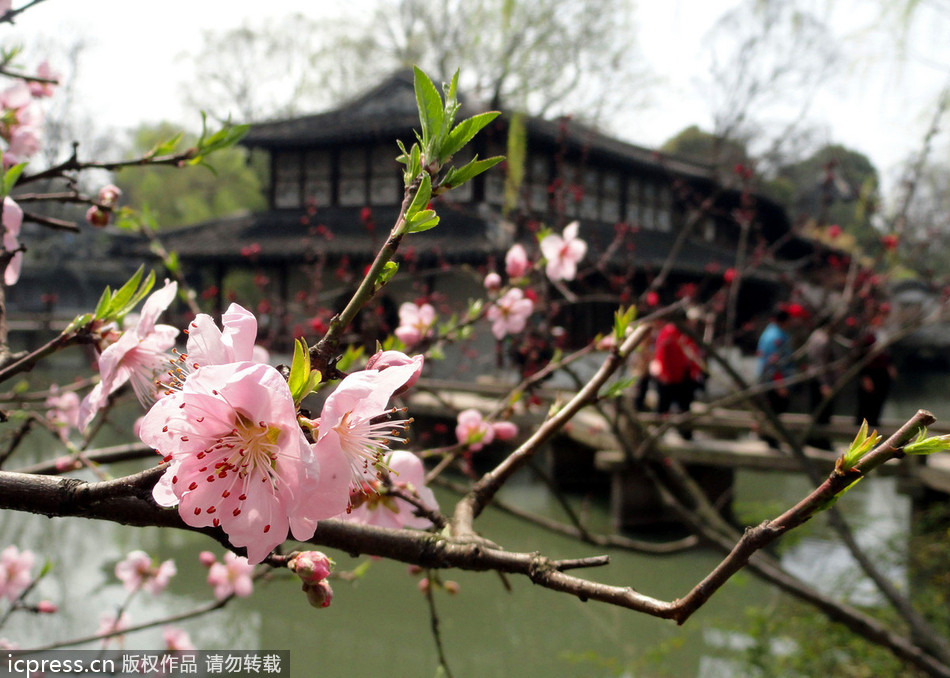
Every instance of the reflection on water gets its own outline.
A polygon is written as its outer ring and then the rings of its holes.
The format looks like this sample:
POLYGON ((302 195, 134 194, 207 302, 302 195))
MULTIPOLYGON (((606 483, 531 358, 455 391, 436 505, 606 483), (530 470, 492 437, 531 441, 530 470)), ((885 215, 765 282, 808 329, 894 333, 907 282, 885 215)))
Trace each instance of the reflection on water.
MULTIPOLYGON (((539 589, 523 578, 503 579, 492 573, 445 572, 440 576, 460 582, 460 592, 454 596, 436 592, 443 643, 456 676, 695 676, 735 676, 734 653, 748 641, 731 630, 742 626, 746 606, 773 606, 779 595, 750 576, 741 573, 682 629, 665 621, 539 589)), ((437 664, 426 600, 418 591, 418 580, 400 563, 373 561, 365 577, 353 582, 334 582, 335 596, 330 609, 312 609, 294 581, 282 575, 260 585, 256 596, 235 602, 222 611, 180 624, 201 649, 290 649, 294 676, 349 677, 353 675, 434 676, 437 664)), ((61 604, 56 615, 15 614, 0 636, 25 646, 93 633, 99 614, 114 611, 127 597, 111 572, 117 560, 138 547, 160 560, 174 558, 180 572, 160 598, 139 593, 129 608, 132 623, 180 613, 211 600, 211 588, 205 583, 206 569, 198 563, 197 554, 206 548, 220 554, 219 546, 197 534, 155 529, 136 529, 75 519, 65 520, 6 513, 0 521, 0 547, 13 543, 53 559, 54 570, 39 586, 39 596, 61 604)), ((666 557, 611 552, 612 564, 587 575, 610 584, 630 585, 641 592, 666 600, 683 594, 717 563, 717 554, 698 550, 666 557)), ((909 508, 892 479, 876 478, 860 484, 844 499, 862 545, 877 545, 906 531, 909 508)), ((849 557, 829 539, 822 519, 806 524, 781 555, 784 565, 806 580, 831 587, 851 568, 849 557)), ((602 551, 537 529, 491 509, 478 522, 483 534, 509 550, 538 551, 555 558, 591 556, 602 551)), ((785 507, 809 489, 803 479, 775 474, 740 472, 736 488, 738 500, 750 506, 760 501, 785 507)), ((525 477, 505 490, 504 500, 560 518, 562 510, 541 485, 525 477)), ((608 523, 606 496, 572 497, 594 525, 608 523)), ((140 650, 161 648, 161 628, 127 636, 126 648, 140 650)), ((333 552, 339 569, 352 569, 364 560, 333 552)), ((873 601, 872 591, 859 587, 851 593, 855 602, 873 601)), ((903 587, 906 577, 899 564, 888 573, 903 587)), ((438 496, 444 507, 454 498, 443 493, 438 496)), ((902 414, 903 403, 895 401, 893 415, 902 414)))

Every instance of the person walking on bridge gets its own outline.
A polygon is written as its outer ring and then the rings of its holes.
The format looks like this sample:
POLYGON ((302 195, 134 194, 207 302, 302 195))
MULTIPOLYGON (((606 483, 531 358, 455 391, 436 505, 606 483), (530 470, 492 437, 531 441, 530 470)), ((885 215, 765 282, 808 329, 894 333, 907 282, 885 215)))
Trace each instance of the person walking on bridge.
MULTIPOLYGON (((656 339, 654 360, 651 364, 651 373, 655 380, 658 396, 656 410, 656 414, 667 414, 675 403, 681 413, 689 413, 697 389, 701 386, 704 373, 705 373, 700 349, 691 337, 686 334, 673 322, 668 322, 659 332, 656 339)), ((691 332, 698 328, 702 312, 696 307, 687 311, 686 326, 691 332)), ((684 439, 692 439, 692 431, 688 428, 684 428, 680 432, 684 439)))

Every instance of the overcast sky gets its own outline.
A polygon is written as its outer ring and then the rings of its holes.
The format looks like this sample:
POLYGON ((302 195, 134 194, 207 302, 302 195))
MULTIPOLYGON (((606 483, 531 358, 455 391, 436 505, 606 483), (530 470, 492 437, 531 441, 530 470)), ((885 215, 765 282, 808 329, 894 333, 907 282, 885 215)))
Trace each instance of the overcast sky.
MULTIPOLYGON (((80 82, 81 99, 94 111, 100 124, 127 128, 140 121, 173 120, 187 124, 182 87, 188 80, 188 61, 178 57, 189 50, 198 52, 202 30, 260 22, 261 17, 298 11, 321 17, 340 10, 340 4, 310 0, 279 0, 268 3, 246 0, 164 0, 158 4, 125 0, 47 0, 21 16, 14 28, 5 28, 14 39, 32 40, 37 34, 65 40, 77 35, 90 39, 80 82)), ((881 7, 888 0, 837 0, 819 3, 845 56, 839 77, 817 97, 809 113, 830 140, 867 152, 886 178, 895 176, 900 163, 919 148, 941 90, 947 84, 950 47, 946 40, 950 20, 923 15, 911 35, 905 57, 897 60, 892 30, 881 30, 881 7)), ((711 127, 710 113, 697 85, 708 69, 702 58, 703 37, 722 12, 737 4, 735 0, 649 0, 638 3, 637 13, 642 53, 662 83, 651 90, 651 107, 620 116, 620 134, 628 141, 654 147, 689 124, 711 127)), ((369 7, 370 0, 347 0, 346 11, 369 7)))

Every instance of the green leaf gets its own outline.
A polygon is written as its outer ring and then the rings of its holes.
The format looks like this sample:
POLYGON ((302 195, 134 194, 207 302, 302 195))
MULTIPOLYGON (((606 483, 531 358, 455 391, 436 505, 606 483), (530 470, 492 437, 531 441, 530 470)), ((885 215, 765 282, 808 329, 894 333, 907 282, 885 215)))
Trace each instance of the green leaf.
POLYGON ((303 393, 308 381, 310 370, 310 357, 308 348, 305 340, 301 338, 294 341, 294 353, 288 381, 289 388, 295 403, 299 404, 306 394, 303 393))
POLYGON ((346 372, 360 359, 364 351, 363 346, 358 346, 348 345, 342 356, 337 361, 336 366, 339 371, 346 372))
POLYGON ((145 157, 150 158, 157 156, 164 156, 172 153, 180 142, 184 135, 184 130, 170 139, 159 143, 152 147, 145 155, 145 157))
POLYGON ((13 166, 5 172, 3 177, 2 194, 0 197, 4 197, 10 194, 20 176, 26 167, 28 163, 20 163, 13 166))
POLYGON ((413 144, 411 150, 407 152, 401 140, 396 142, 403 154, 397 157, 397 161, 407 166, 403 173, 404 177, 404 186, 409 187, 422 171, 421 164, 421 152, 418 144, 413 144))
POLYGON ((367 559, 359 565, 353 569, 350 573, 353 578, 358 579, 363 578, 368 572, 372 564, 371 560, 367 559))
POLYGON ((93 315, 97 319, 105 319, 112 297, 111 289, 107 285, 97 304, 93 315))
POLYGON ((614 335, 618 343, 622 341, 626 336, 627 331, 635 319, 636 315, 636 306, 631 306, 625 310, 621 307, 615 312, 614 335))
POLYGON ((434 210, 424 210, 414 215, 409 222, 408 233, 416 233, 428 230, 438 225, 440 219, 434 210))
POLYGON ((837 460, 836 465, 836 470, 840 472, 845 472, 853 468, 867 452, 874 448, 881 439, 881 436, 875 431, 869 435, 868 430, 868 422, 865 420, 859 430, 848 451, 837 460))
POLYGON ((505 159, 504 156, 496 156, 482 160, 478 160, 477 154, 474 159, 461 168, 452 167, 446 174, 439 187, 449 189, 457 187, 501 162, 505 159))
POLYGON ((109 304, 109 312, 111 313, 118 309, 123 307, 133 296, 141 281, 144 270, 144 265, 140 265, 134 275, 117 291, 113 294, 109 304))
POLYGON ((168 271, 173 274, 177 274, 180 270, 180 263, 178 253, 175 251, 170 251, 163 262, 168 271))
POLYGON ((90 313, 82 314, 75 317, 64 330, 64 335, 73 332, 82 327, 90 323, 94 319, 94 315, 90 313))
POLYGON ((414 89, 419 113, 422 132, 422 144, 427 155, 433 140, 433 136, 441 130, 443 122, 443 104, 441 96, 429 77, 418 67, 414 67, 414 89))
POLYGON ((926 438, 926 428, 922 428, 915 441, 904 446, 903 450, 905 454, 916 455, 926 455, 943 452, 950 449, 950 434, 926 438))
POLYGON ((413 199, 406 212, 406 218, 407 222, 411 223, 415 215, 427 209, 432 193, 431 180, 428 173, 422 172, 420 184, 413 199))
POLYGON ((611 399, 616 398, 623 394, 624 391, 638 381, 638 377, 634 376, 619 380, 613 383, 604 390, 600 395, 600 399, 611 399))
POLYGON ((459 151, 480 131, 501 114, 497 111, 491 111, 476 115, 459 123, 451 132, 440 150, 441 159, 444 161, 459 151))
POLYGON ((387 261, 375 282, 377 288, 389 282, 397 272, 399 267, 398 263, 393 261, 387 261))

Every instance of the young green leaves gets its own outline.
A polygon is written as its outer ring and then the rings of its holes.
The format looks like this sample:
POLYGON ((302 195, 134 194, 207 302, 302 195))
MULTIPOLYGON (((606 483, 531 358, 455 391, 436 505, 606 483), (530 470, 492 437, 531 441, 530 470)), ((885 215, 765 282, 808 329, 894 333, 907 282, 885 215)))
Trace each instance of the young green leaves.
POLYGON ((299 405, 304 398, 315 390, 316 386, 322 382, 322 374, 317 370, 312 370, 309 351, 305 340, 301 338, 295 341, 293 359, 288 379, 288 383, 295 405, 299 405))
POLYGON ((950 450, 950 434, 935 436, 928 438, 926 428, 922 428, 919 433, 915 441, 904 446, 903 450, 905 454, 912 455, 927 455, 946 451, 950 450))
POLYGON ((140 266, 134 275, 120 288, 114 293, 108 285, 101 296, 94 312, 78 316, 71 322, 66 331, 72 331, 94 320, 102 322, 109 322, 114 321, 118 323, 150 292, 154 284, 155 278, 154 272, 149 272, 148 276, 143 280, 144 266, 140 266))
POLYGON ((867 421, 864 421, 849 448, 843 455, 836 460, 836 472, 844 473, 849 471, 871 450, 876 446, 882 437, 875 431, 869 434, 867 421))
POLYGON ((462 167, 450 167, 440 181, 436 181, 443 167, 487 125, 499 115, 498 111, 482 112, 455 125, 455 117, 460 107, 457 97, 458 80, 459 74, 457 70, 449 84, 444 86, 442 95, 428 76, 418 68, 414 68, 414 90, 420 118, 420 132, 416 133, 417 141, 408 152, 403 144, 399 143, 402 154, 396 159, 405 166, 404 179, 406 187, 420 179, 420 174, 429 175, 429 197, 458 186, 503 160, 500 156, 479 161, 478 156, 462 167))

